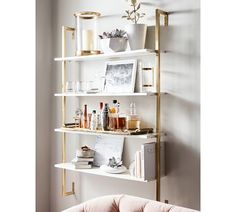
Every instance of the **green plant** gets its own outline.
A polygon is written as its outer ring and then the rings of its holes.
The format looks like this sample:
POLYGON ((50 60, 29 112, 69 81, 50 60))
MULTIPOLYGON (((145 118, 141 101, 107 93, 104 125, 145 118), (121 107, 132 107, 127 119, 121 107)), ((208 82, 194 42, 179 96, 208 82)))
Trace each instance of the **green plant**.
POLYGON ((123 18, 127 18, 125 19, 130 20, 134 23, 137 24, 140 18, 143 18, 145 15, 145 13, 141 13, 139 12, 141 5, 140 3, 137 3, 137 0, 130 0, 131 4, 130 6, 132 7, 132 10, 125 10, 126 14, 121 17, 123 18))
POLYGON ((115 30, 110 31, 112 32, 103 32, 103 34, 98 36, 101 38, 100 39, 115 38, 124 38, 128 39, 127 33, 123 30, 122 30, 115 29, 115 30))

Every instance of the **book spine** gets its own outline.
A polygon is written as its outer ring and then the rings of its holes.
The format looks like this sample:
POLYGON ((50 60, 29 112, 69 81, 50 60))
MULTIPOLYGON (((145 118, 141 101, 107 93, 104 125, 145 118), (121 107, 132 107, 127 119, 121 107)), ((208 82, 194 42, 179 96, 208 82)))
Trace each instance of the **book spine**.
POLYGON ((135 154, 135 176, 139 178, 141 177, 141 151, 137 151, 135 154))
POLYGON ((137 156, 137 177, 140 178, 141 178, 141 151, 138 151, 137 156))
POLYGON ((144 180, 145 176, 144 165, 144 145, 141 145, 141 178, 143 178, 144 180))

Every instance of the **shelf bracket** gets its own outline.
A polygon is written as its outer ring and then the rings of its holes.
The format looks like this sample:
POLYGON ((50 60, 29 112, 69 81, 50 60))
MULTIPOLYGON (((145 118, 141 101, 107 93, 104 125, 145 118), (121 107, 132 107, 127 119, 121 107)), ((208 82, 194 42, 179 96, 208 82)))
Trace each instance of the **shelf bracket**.
POLYGON ((161 54, 160 41, 161 21, 161 16, 165 17, 164 18, 164 26, 168 26, 168 12, 158 9, 156 9, 156 14, 155 35, 155 49, 157 53, 156 56, 156 85, 157 89, 156 108, 156 115, 157 113, 156 122, 157 141, 156 144, 156 200, 160 202, 161 190, 161 184, 160 180, 161 176, 161 166, 160 168, 161 161, 160 163, 161 157, 160 155, 161 151, 161 147, 160 143, 161 137, 161 112, 160 108, 161 104, 161 94, 160 96, 161 90, 161 84, 160 86, 161 79, 160 74, 161 70, 160 61, 161 54))
MULTIPOLYGON (((74 39, 75 28, 64 26, 62 26, 62 56, 63 58, 66 57, 66 36, 67 32, 72 32, 72 39, 74 39)), ((76 194, 75 193, 75 184, 73 181, 71 187, 71 191, 66 191, 66 171, 64 168, 62 171, 62 196, 67 196, 76 194)), ((66 77, 67 65, 66 61, 63 60, 62 63, 62 93, 66 92, 65 91, 66 77)), ((66 161, 66 135, 67 134, 63 133, 62 138, 62 162, 65 163, 66 161)), ((64 95, 62 98, 62 125, 63 127, 65 122, 66 106, 66 98, 64 95)))

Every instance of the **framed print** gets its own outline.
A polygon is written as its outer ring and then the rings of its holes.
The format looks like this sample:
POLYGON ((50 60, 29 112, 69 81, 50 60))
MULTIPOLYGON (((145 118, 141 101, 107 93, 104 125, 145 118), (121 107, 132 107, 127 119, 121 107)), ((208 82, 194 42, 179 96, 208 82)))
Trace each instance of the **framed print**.
POLYGON ((119 61, 112 61, 106 62, 105 67, 105 73, 104 92, 119 93, 121 92, 130 93, 134 92, 137 64, 137 60, 123 60, 119 61))

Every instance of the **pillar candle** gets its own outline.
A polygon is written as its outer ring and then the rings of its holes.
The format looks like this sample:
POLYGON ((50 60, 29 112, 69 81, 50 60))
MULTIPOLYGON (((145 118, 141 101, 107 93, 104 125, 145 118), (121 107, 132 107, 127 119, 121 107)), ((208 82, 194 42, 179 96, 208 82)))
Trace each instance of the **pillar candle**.
POLYGON ((94 50, 94 31, 92 30, 83 30, 82 33, 82 50, 94 50))

